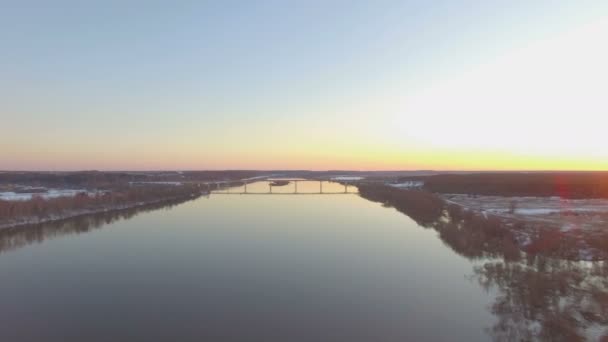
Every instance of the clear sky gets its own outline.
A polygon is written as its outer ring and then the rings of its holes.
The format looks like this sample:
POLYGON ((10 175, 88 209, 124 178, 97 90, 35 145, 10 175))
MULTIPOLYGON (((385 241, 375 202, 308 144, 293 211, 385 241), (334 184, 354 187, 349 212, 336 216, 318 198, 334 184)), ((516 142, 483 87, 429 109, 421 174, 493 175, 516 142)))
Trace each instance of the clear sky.
POLYGON ((516 1, 132 1, 16 1, 0 0, 0 170, 154 169, 478 169, 608 169, 608 1, 516 1))

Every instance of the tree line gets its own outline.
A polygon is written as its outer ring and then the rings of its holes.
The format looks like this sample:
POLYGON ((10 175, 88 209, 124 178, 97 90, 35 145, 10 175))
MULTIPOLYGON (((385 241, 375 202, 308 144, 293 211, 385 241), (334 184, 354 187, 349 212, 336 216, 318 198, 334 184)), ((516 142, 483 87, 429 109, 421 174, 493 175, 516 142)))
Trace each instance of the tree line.
POLYGON ((431 192, 461 194, 507 196, 532 196, 541 197, 558 196, 564 198, 578 199, 589 198, 608 198, 608 172, 535 172, 531 173, 519 172, 512 172, 508 173, 484 173, 462 174, 444 174, 421 177, 404 177, 399 181, 414 180, 423 181, 425 189, 431 192))
POLYGON ((518 260, 522 251, 530 254, 572 260, 579 260, 582 240, 588 246, 596 259, 608 259, 608 232, 563 232, 557 227, 527 223, 520 220, 503 218, 466 209, 459 205, 448 203, 437 195, 425 190, 406 190, 378 184, 360 184, 359 194, 364 198, 394 208, 407 215, 422 227, 436 229, 441 239, 456 252, 469 258, 500 257, 510 260, 518 260))
POLYGON ((191 185, 173 186, 151 185, 149 186, 131 186, 120 189, 92 194, 85 192, 79 193, 75 196, 52 198, 44 198, 39 195, 33 195, 30 200, 22 201, 14 201, 0 200, 0 223, 13 222, 29 218, 42 219, 52 217, 60 217, 81 210, 91 211, 118 208, 163 200, 192 197, 200 194, 200 189, 196 186, 191 185))
POLYGON ((171 199, 135 207, 130 207, 124 210, 110 211, 103 211, 85 215, 78 216, 64 220, 52 221, 40 224, 36 224, 26 227, 16 227, 0 229, 0 254, 9 251, 21 248, 34 243, 40 243, 46 240, 73 234, 82 234, 101 227, 119 220, 124 220, 129 219, 141 213, 157 210, 163 208, 170 208, 176 205, 183 203, 192 199, 190 196, 185 198, 171 199))

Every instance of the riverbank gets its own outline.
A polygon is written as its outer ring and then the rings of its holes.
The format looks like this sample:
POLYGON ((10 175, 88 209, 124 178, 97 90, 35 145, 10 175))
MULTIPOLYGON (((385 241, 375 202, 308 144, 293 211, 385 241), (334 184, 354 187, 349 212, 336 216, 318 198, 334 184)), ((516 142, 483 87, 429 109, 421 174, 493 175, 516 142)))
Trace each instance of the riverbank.
POLYGON ((441 238, 456 251, 466 256, 471 257, 487 255, 500 256, 508 259, 516 257, 519 252, 567 260, 608 260, 608 232, 601 230, 586 230, 578 229, 562 230, 551 224, 530 220, 517 216, 510 217, 486 211, 479 211, 445 199, 438 195, 424 190, 406 190, 378 184, 379 185, 359 185, 359 193, 364 198, 393 207, 407 215, 422 226, 434 229, 439 232, 441 238))
POLYGON ((64 236, 84 233, 110 225, 118 221, 130 219, 140 214, 154 211, 162 209, 168 209, 190 201, 196 200, 199 197, 195 196, 191 198, 168 199, 149 204, 140 205, 128 208, 86 214, 52 221, 0 229, 0 254, 34 244, 40 243, 46 240, 53 239, 64 236))
POLYGON ((22 226, 59 221, 85 215, 119 211, 178 200, 196 198, 204 193, 196 186, 150 186, 142 187, 138 186, 110 191, 91 196, 87 193, 80 193, 71 197, 52 198, 48 199, 36 196, 26 201, 12 201, 0 200, 0 229, 4 229, 22 226))

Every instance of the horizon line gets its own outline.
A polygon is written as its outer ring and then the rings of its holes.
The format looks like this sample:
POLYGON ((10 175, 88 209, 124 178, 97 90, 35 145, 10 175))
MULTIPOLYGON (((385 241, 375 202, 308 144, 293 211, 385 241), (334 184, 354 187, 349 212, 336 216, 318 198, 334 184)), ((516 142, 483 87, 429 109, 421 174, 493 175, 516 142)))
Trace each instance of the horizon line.
POLYGON ((571 169, 565 170, 553 169, 487 169, 483 170, 475 169, 470 170, 464 169, 450 169, 446 170, 424 169, 413 169, 409 170, 405 169, 395 170, 368 170, 346 169, 331 169, 323 170, 301 169, 147 169, 86 169, 64 170, 36 169, 32 170, 22 169, 7 170, 0 170, 0 173, 23 172, 33 173, 37 172, 46 173, 72 173, 95 172, 171 172, 179 173, 180 172, 237 172, 241 171, 250 172, 346 172, 373 173, 388 172, 392 173, 405 172, 411 173, 416 172, 454 173, 458 172, 475 173, 554 173, 560 172, 567 173, 589 173, 608 172, 608 169, 586 170, 581 170, 571 169))

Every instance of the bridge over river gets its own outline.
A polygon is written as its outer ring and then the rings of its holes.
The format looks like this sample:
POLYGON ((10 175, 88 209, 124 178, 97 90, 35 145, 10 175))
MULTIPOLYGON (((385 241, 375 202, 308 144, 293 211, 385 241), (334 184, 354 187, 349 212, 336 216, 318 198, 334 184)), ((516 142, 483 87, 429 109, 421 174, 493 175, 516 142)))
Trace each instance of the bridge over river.
POLYGON ((209 183, 214 185, 210 187, 210 194, 225 195, 320 195, 318 194, 326 195, 357 194, 356 180, 316 179, 290 178, 269 178, 263 179, 219 182, 209 183), (247 186, 253 181, 256 185, 254 190, 247 186), (259 183, 266 183, 267 186, 261 187, 259 183), (312 190, 311 184, 319 185, 312 190), (341 186, 340 190, 336 191, 337 184, 341 186), (327 183, 333 183, 330 187, 327 183))

